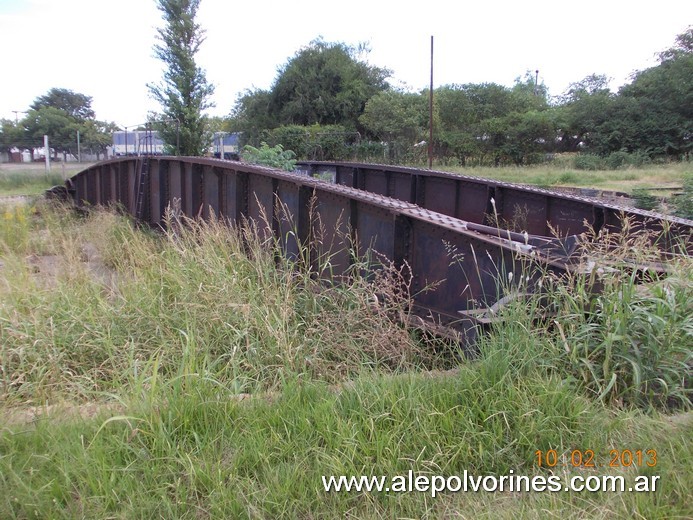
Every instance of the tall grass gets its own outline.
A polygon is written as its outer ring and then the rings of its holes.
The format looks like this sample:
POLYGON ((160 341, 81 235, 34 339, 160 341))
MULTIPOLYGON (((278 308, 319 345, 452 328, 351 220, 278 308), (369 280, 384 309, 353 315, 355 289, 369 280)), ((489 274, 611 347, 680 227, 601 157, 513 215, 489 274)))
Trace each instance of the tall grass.
MULTIPOLYGON (((624 286, 635 282, 627 268, 598 294, 586 283, 571 291, 565 280, 545 278, 555 303, 547 310, 545 297, 518 300, 503 309, 496 326, 482 340, 478 357, 445 372, 446 363, 398 322, 408 303, 395 272, 390 272, 390 298, 384 303, 356 264, 348 285, 318 284, 310 253, 303 264, 284 265, 251 226, 231 230, 220 221, 172 226, 166 235, 139 229, 115 213, 99 212, 84 217, 40 206, 22 222, 27 232, 16 243, 2 239, 0 257, 0 518, 613 518, 683 518, 689 515, 691 413, 664 418, 657 410, 672 397, 657 386, 654 399, 636 389, 621 356, 627 345, 592 379, 587 366, 603 367, 608 354, 602 339, 616 329, 655 350, 674 346, 660 356, 667 367, 686 351, 686 331, 673 330, 690 318, 690 266, 684 258, 675 275, 650 287, 645 305, 634 295, 614 312, 624 286), (426 493, 324 493, 321 475, 459 475, 463 473, 549 475, 536 465, 535 450, 555 449, 564 462, 573 450, 594 449, 599 462, 608 462, 609 449, 657 449, 659 462, 654 470, 643 467, 599 468, 592 473, 633 475, 656 472, 664 483, 658 493, 479 493, 444 493, 433 499, 426 493), (96 418, 66 417, 74 402, 96 404, 96 418), (59 404, 45 419, 22 414, 28 404, 59 404), (639 332, 632 320, 652 315, 652 332, 639 332), (682 291, 667 308, 651 307, 673 290, 682 291), (619 325, 600 332, 594 324, 613 320, 620 311, 619 325), (550 311, 555 314, 543 322, 531 318, 550 311), (619 383, 602 392, 614 372, 619 383)), ((561 467, 560 475, 591 471, 561 467)), ((574 276, 596 276, 601 266, 574 276)), ((655 374, 669 374, 652 364, 655 374)))
POLYGON ((0 196, 13 195, 36 195, 41 193, 47 189, 57 185, 62 185, 67 177, 82 169, 83 165, 78 168, 71 167, 64 171, 59 168, 55 168, 50 172, 34 169, 22 169, 0 170, 0 196))
POLYGON ((652 245, 654 237, 647 233, 636 232, 626 220, 623 232, 616 235, 605 234, 584 238, 581 249, 567 273, 559 276, 547 271, 539 273, 540 291, 521 301, 512 302, 503 309, 498 325, 487 340, 493 355, 504 359, 515 355, 506 364, 519 371, 528 362, 547 367, 549 373, 565 379, 575 379, 586 395, 613 406, 636 407, 645 410, 690 410, 693 403, 693 260, 685 253, 667 261, 667 274, 653 270, 662 256, 652 245))
POLYGON ((685 254, 668 263, 668 274, 664 276, 653 273, 647 267, 658 256, 645 241, 623 240, 622 234, 615 244, 608 236, 588 246, 582 258, 582 272, 569 282, 575 289, 562 284, 557 286, 558 317, 555 321, 560 333, 567 338, 563 341, 572 371, 582 380, 586 387, 601 399, 644 408, 672 409, 691 409, 693 394, 693 275, 693 259, 685 254), (598 285, 599 292, 595 295, 588 289, 598 285))
MULTIPOLYGON (((27 239, 30 224, 25 220, 22 234, 17 232, 15 219, 5 222, 1 247, 7 251, 0 310, 0 342, 2 350, 2 399, 38 402, 59 398, 90 399, 124 386, 147 387, 153 377, 168 377, 179 369, 179 362, 190 355, 240 393, 281 387, 283 379, 290 376, 336 382, 367 369, 396 370, 435 365, 436 361, 392 315, 387 305, 374 305, 373 290, 356 264, 349 285, 322 286, 309 271, 297 271, 288 265, 277 265, 277 255, 250 227, 231 230, 222 221, 190 222, 165 235, 142 231, 114 213, 99 213, 72 225, 68 232, 64 217, 42 207, 44 229, 32 229, 32 235, 45 238, 38 244, 27 239), (23 261, 25 256, 40 250, 56 254, 51 276, 46 276, 38 265, 23 261)), ((406 300, 387 304, 407 306, 406 300)))

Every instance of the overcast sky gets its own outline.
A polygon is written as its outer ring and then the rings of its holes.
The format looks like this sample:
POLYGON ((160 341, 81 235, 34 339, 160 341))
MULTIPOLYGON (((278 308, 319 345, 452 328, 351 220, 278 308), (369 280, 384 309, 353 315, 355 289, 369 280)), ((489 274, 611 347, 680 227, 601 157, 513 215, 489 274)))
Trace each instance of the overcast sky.
MULTIPOLYGON (((563 92, 569 84, 596 72, 613 78, 612 90, 627 82, 631 73, 657 64, 654 54, 672 46, 675 37, 693 23, 693 0, 583 0, 569 3, 555 0, 408 1, 351 0, 335 2, 311 0, 241 2, 228 0, 202 0, 197 19, 208 36, 196 59, 216 88, 211 115, 228 115, 239 93, 251 88, 269 89, 280 67, 317 36, 328 42, 368 43, 371 51, 367 58, 372 65, 392 69, 391 83, 417 90, 428 86, 430 77, 430 37, 434 35, 434 85, 493 82, 509 86, 527 71, 538 69, 540 79, 554 96, 563 92)), ((0 91, 0 117, 15 119, 15 111, 26 111, 33 100, 55 86, 92 96, 96 118, 132 126, 145 121, 147 112, 159 108, 149 95, 145 84, 160 81, 163 65, 153 57, 156 29, 162 22, 154 0, 0 0, 0 48, 2 52, 0 91)))

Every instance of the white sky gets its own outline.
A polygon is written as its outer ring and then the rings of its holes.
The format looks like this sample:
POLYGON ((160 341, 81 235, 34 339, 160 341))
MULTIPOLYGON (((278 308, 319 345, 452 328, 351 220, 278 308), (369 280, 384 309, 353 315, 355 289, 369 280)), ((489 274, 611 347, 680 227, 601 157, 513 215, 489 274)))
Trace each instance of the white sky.
MULTIPOLYGON (((228 115, 238 95, 246 89, 269 89, 280 68, 302 47, 321 35, 326 42, 369 43, 372 50, 367 59, 371 64, 393 70, 392 83, 418 90, 428 86, 430 78, 430 35, 434 36, 434 85, 493 82, 509 86, 528 70, 539 69, 539 77, 553 96, 562 93, 568 85, 596 72, 613 78, 612 90, 627 82, 631 73, 657 64, 654 54, 672 46, 675 38, 693 23, 693 0, 583 0, 575 2, 554 0, 486 0, 464 1, 353 0, 334 2, 312 0, 270 1, 202 0, 197 19, 208 35, 196 59, 216 88, 211 115, 228 115)), ((25 111, 35 98, 56 86, 92 96, 96 118, 130 126, 145 121, 147 112, 159 108, 149 96, 146 84, 160 81, 162 66, 153 56, 152 48, 161 18, 153 0, 0 0, 0 78, 0 117, 15 119, 14 110, 25 111)))

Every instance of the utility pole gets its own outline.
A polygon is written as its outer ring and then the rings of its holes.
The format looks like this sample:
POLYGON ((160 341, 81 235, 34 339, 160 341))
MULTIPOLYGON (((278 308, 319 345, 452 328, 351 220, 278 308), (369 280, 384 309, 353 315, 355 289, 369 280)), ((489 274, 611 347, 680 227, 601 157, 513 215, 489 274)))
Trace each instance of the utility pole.
POLYGON ((539 69, 535 70, 535 78, 534 95, 537 96, 538 96, 539 92, 538 83, 538 79, 539 69))
POLYGON ((18 114, 21 113, 28 113, 25 111, 12 110, 11 113, 12 111, 15 115, 15 124, 18 124, 18 114))
POLYGON ((176 156, 180 156, 180 121, 177 117, 176 120, 176 156))
POLYGON ((428 155, 428 163, 429 169, 432 169, 433 151, 433 46, 434 38, 431 34, 430 47, 431 52, 430 67, 430 79, 429 102, 429 132, 428 155))
POLYGON ((78 163, 81 163, 81 159, 80 142, 80 133, 78 129, 77 131, 77 153, 78 163))
POLYGON ((44 151, 45 161, 46 173, 50 173, 51 169, 50 160, 50 155, 49 142, 48 135, 44 135, 44 151))

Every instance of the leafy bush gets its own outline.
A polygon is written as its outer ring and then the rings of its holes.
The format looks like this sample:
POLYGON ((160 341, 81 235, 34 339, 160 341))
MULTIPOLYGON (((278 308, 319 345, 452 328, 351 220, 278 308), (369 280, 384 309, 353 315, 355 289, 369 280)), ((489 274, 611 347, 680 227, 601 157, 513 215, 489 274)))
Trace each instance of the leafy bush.
POLYGON ((358 134, 351 132, 347 132, 344 127, 337 125, 329 125, 320 128, 314 135, 314 142, 313 157, 320 160, 333 160, 346 159, 351 155, 349 141, 353 140, 353 136, 358 134))
POLYGON ((634 188, 631 195, 635 202, 635 206, 640 209, 649 210, 654 210, 658 205, 658 201, 657 197, 653 195, 645 188, 634 188))
POLYGON ((595 154, 583 153, 576 155, 573 161, 573 166, 578 169, 583 170, 614 170, 625 167, 632 166, 637 167, 652 163, 650 158, 646 153, 639 151, 632 153, 622 150, 611 153, 604 157, 595 154))
POLYGON ((304 158, 312 160, 342 160, 350 158, 354 155, 354 151, 360 140, 360 136, 358 132, 349 131, 341 125, 314 125, 310 126, 288 125, 276 128, 268 132, 268 140, 274 144, 281 144, 286 149, 293 150, 298 158, 304 158))
POLYGON ((563 184, 574 184, 579 182, 579 175, 571 171, 561 173, 558 179, 558 183, 563 184))
POLYGON ((384 143, 371 141, 363 141, 356 146, 355 150, 357 159, 363 161, 382 162, 386 152, 386 146, 384 143))
POLYGON ((673 197, 672 201, 674 208, 674 214, 682 218, 693 219, 693 173, 688 173, 684 176, 683 189, 683 193, 673 197))
POLYGON ((289 150, 285 150, 281 144, 271 147, 266 142, 262 142, 260 148, 256 148, 250 145, 244 147, 242 156, 243 160, 249 163, 278 168, 288 171, 293 171, 296 163, 294 151, 289 150))
POLYGON ((581 170, 588 170, 592 171, 605 169, 604 166, 604 160, 600 156, 593 154, 582 154, 582 153, 575 156, 574 161, 574 168, 581 170))
POLYGON ((274 129, 269 132, 268 137, 271 143, 275 145, 282 145, 287 150, 291 150, 300 158, 307 157, 309 148, 310 134, 307 127, 299 125, 286 125, 274 129))
POLYGON ((620 151, 613 152, 606 157, 605 163, 608 169, 616 169, 629 166, 642 166, 651 162, 650 158, 645 152, 638 151, 631 153, 622 150, 620 151))

